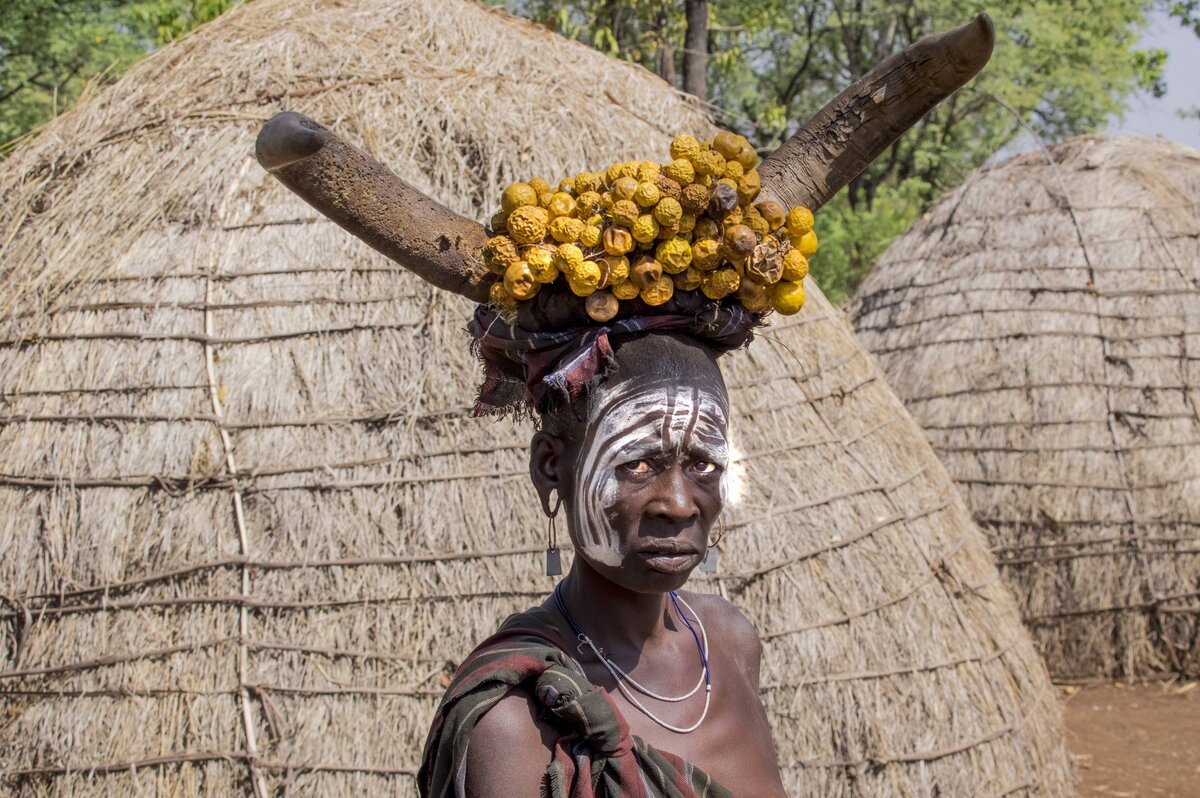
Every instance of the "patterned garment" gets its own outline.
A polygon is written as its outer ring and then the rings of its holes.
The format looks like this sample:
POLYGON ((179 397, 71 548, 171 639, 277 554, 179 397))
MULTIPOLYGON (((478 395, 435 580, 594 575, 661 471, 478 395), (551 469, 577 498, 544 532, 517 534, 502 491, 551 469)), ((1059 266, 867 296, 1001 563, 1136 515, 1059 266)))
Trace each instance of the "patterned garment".
POLYGON ((590 683, 577 663, 564 653, 563 642, 545 610, 535 609, 512 616, 462 664, 441 702, 428 739, 417 781, 421 798, 461 798, 465 795, 466 758, 469 736, 481 716, 516 686, 523 685, 543 706, 543 718, 563 730, 544 775, 541 794, 550 798, 731 798, 730 791, 714 783, 707 774, 677 756, 654 749, 630 733, 628 725, 606 691, 590 683))
POLYGON ((753 330, 762 324, 762 314, 754 314, 735 304, 727 306, 708 301, 692 302, 692 308, 676 302, 672 307, 675 312, 628 317, 600 325, 563 330, 529 330, 517 324, 510 324, 487 305, 478 306, 469 327, 473 340, 473 350, 483 363, 485 375, 474 410, 476 416, 513 410, 519 415, 526 410, 544 408, 548 399, 558 399, 569 403, 577 400, 596 379, 607 374, 611 366, 613 353, 609 339, 655 331, 685 333, 703 341, 719 354, 746 346, 753 337, 753 330))

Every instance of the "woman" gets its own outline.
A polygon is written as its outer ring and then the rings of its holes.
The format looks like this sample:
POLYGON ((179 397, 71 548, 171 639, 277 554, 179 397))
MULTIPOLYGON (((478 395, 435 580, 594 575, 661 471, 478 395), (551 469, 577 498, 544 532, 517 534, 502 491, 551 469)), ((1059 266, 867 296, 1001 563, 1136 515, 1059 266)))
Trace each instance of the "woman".
POLYGON ((419 780, 423 795, 508 796, 569 795, 784 795, 758 681, 760 642, 754 626, 732 605, 719 597, 678 591, 702 559, 725 500, 728 396, 713 352, 697 339, 678 334, 646 334, 614 343, 614 366, 609 376, 583 398, 544 416, 531 445, 530 473, 546 514, 553 519, 562 507, 576 555, 570 573, 538 607, 512 617, 462 665, 441 706, 427 748, 419 780))

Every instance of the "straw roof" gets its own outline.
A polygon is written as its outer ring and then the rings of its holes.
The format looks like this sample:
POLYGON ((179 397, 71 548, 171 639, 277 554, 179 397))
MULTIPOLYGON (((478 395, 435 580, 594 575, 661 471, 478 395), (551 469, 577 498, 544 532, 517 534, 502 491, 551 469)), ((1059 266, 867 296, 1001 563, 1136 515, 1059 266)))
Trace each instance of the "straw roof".
MULTIPOLYGON (((541 600, 551 586, 540 567, 545 528, 527 476, 528 426, 466 416, 480 374, 466 348, 467 303, 424 285, 314 213, 253 162, 253 136, 282 107, 302 111, 370 149, 425 191, 482 220, 503 183, 537 174, 560 176, 629 156, 662 157, 672 132, 709 129, 705 117, 653 76, 508 16, 463 2, 255 0, 148 59, 109 91, 58 121, 1 166, 0 453, 0 780, 9 795, 225 794, 294 789, 310 794, 415 793, 413 774, 446 671, 511 612, 541 600)), ((697 584, 728 595, 756 620, 764 637, 763 690, 791 795, 1067 795, 1069 775, 1052 688, 978 534, 939 463, 842 320, 812 285, 810 306, 726 362, 744 473, 743 501, 727 518, 723 575, 697 584)))
POLYGON ((1163 141, 1087 137, 978 171, 887 251, 861 288, 852 311, 860 336, 956 478, 977 521, 983 528, 1053 673, 1060 677, 1141 676, 1158 673, 1200 674, 1200 272, 1200 151, 1163 141))

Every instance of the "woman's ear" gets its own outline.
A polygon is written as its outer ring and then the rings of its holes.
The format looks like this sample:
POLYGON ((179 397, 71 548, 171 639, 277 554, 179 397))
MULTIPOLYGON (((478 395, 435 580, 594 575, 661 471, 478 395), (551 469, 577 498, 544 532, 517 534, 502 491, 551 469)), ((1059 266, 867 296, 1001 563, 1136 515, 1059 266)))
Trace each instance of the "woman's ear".
POLYGON ((568 471, 564 456, 567 446, 561 437, 539 430, 533 436, 530 446, 530 475, 541 501, 544 512, 548 517, 552 512, 551 493, 557 491, 559 502, 569 490, 568 471))

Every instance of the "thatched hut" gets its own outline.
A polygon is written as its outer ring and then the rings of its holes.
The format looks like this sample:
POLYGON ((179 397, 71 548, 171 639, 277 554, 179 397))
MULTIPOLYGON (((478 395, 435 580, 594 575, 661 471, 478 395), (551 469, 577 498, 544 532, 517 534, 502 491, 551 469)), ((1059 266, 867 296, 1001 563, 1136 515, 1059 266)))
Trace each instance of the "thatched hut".
POLYGON ((1086 137, 979 170, 887 251, 859 292, 852 312, 860 336, 956 478, 990 544, 1053 673, 1060 677, 1139 676, 1161 673, 1200 675, 1200 299, 1200 151, 1163 141, 1086 137))
MULTIPOLYGON (((467 303, 418 281, 316 214, 254 163, 253 140, 263 121, 282 108, 301 110, 362 144, 430 194, 481 220, 503 183, 538 173, 553 177, 627 156, 660 157, 674 131, 708 129, 705 117, 653 76, 503 14, 464 2, 255 0, 150 58, 103 95, 63 117, 1 166, 0 304, 0 776, 5 794, 393 794, 411 795, 422 740, 448 670, 508 613, 539 600, 550 586, 540 567, 545 528, 526 476, 527 426, 466 417, 479 374, 466 348, 467 303)), ((806 313, 773 327, 752 350, 728 359, 745 494, 727 525, 723 574, 699 587, 725 592, 757 621, 766 645, 762 684, 792 795, 1067 795, 1070 780, 1052 688, 978 534, 936 458, 842 320, 813 286, 806 313)))

